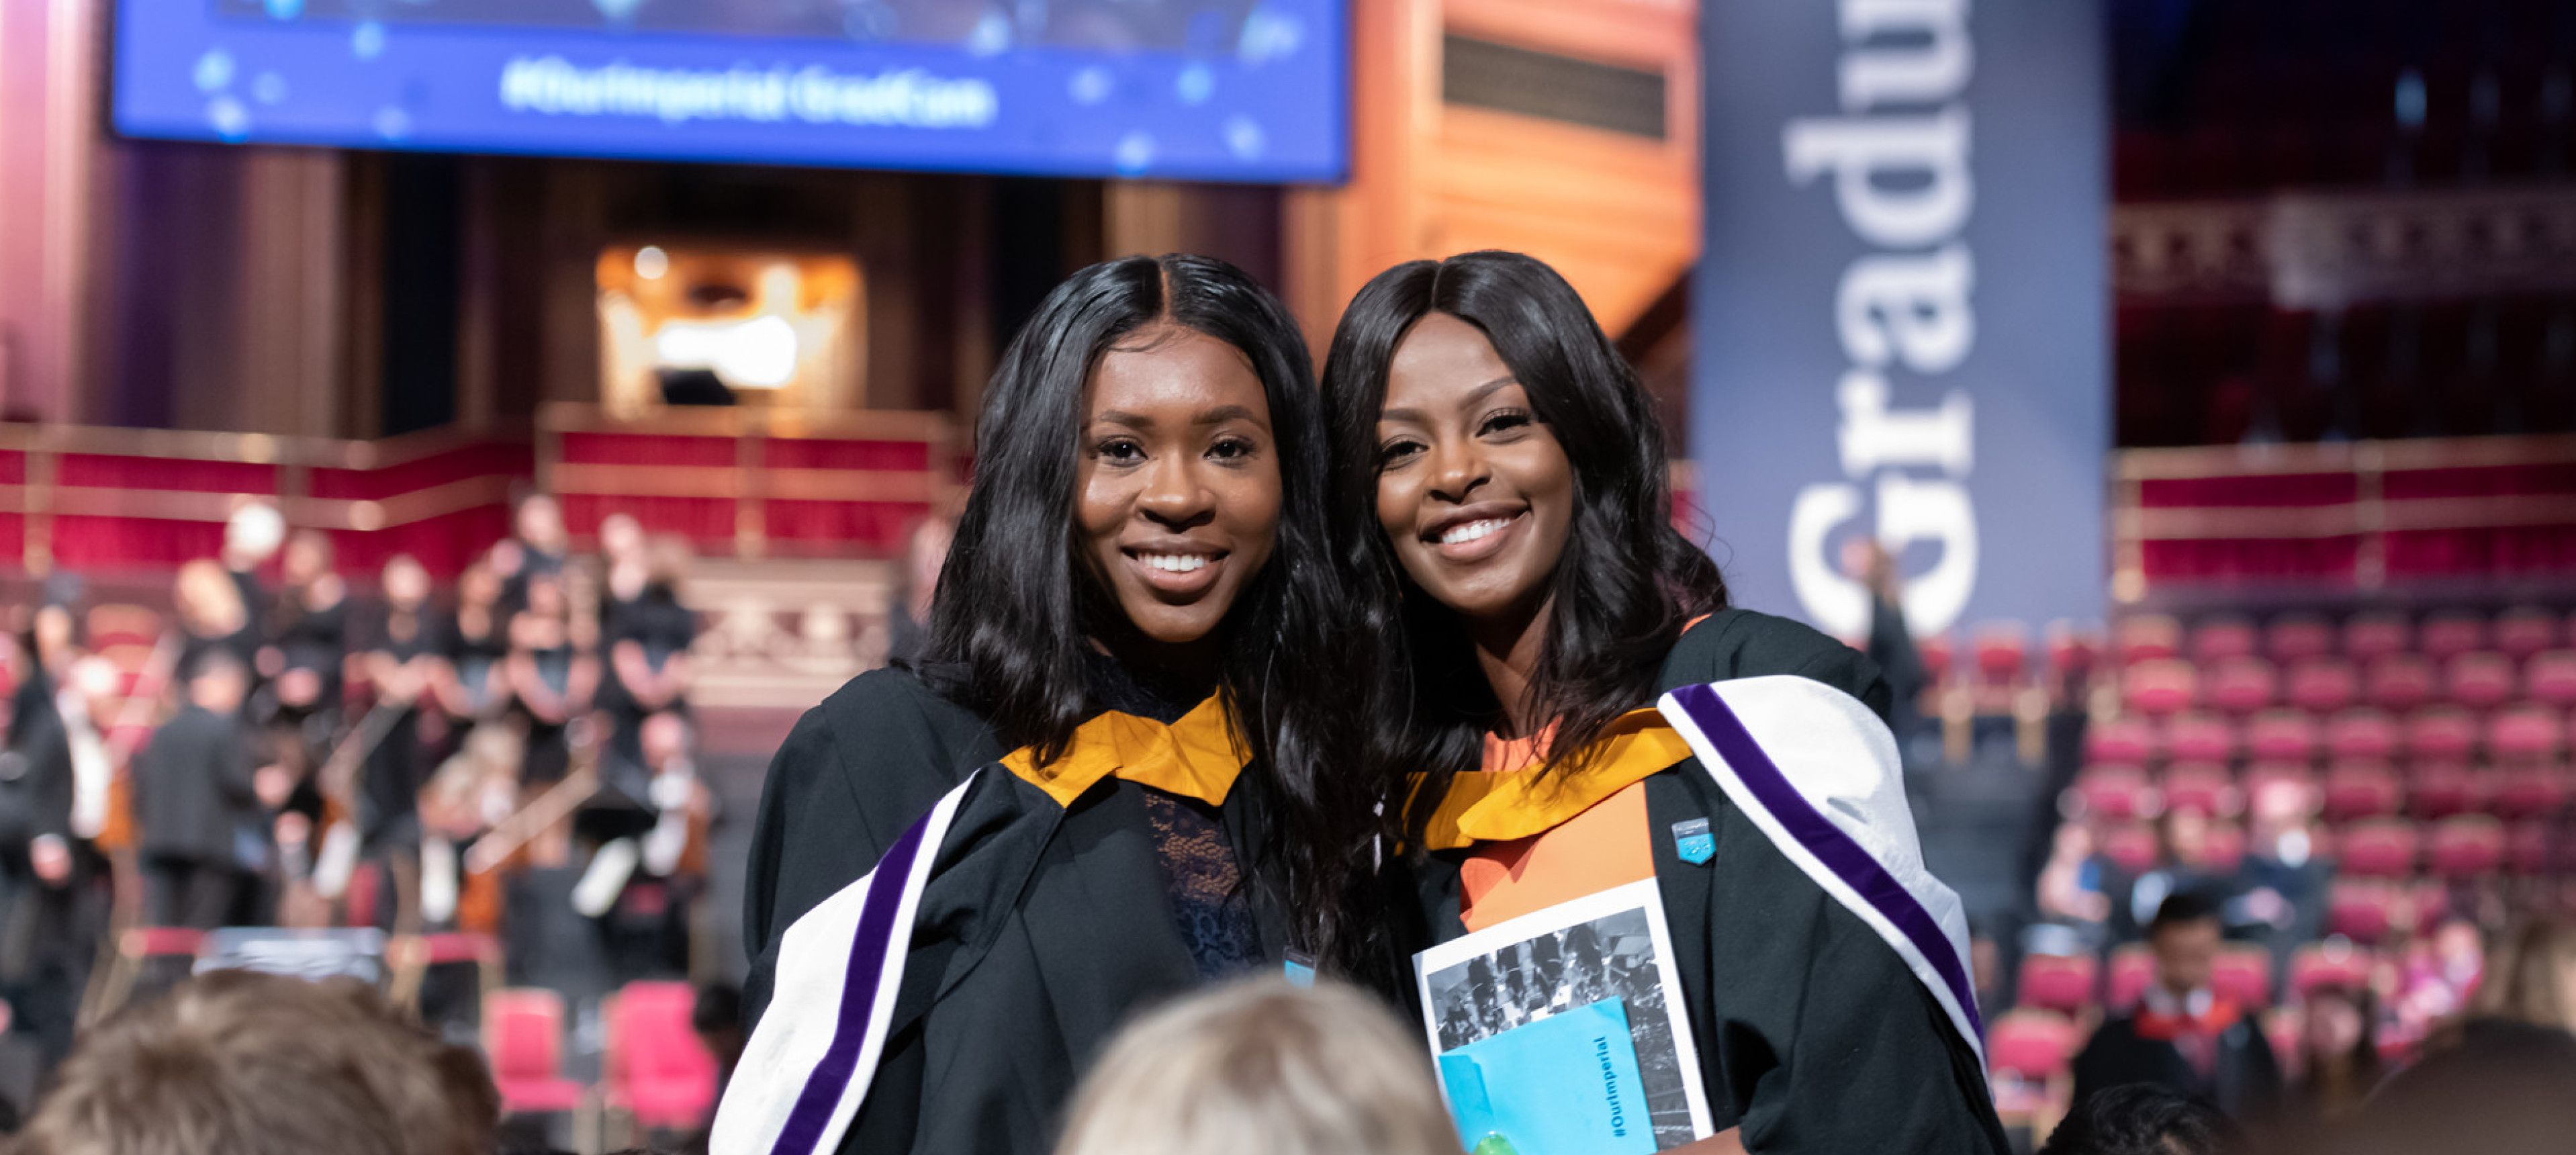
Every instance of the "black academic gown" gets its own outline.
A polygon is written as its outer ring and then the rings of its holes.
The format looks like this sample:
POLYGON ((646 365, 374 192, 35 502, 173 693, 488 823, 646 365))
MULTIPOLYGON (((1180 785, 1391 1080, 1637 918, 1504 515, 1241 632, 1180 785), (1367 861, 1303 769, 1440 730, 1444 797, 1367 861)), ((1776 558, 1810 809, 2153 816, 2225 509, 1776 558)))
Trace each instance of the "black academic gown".
MULTIPOLYGON (((802 718, 773 763, 756 827, 747 884, 746 941, 753 958, 745 998, 752 1026, 769 1014, 814 1012, 772 1005, 782 939, 796 919, 874 869, 903 832, 970 777, 920 897, 906 965, 873 1081, 837 1151, 869 1154, 1040 1155, 1052 1148, 1074 1083, 1118 1027, 1136 1011, 1204 983, 1198 961, 1177 928, 1149 817, 1147 787, 1115 777, 1100 780, 1067 805, 997 764, 1005 752, 980 717, 938 696, 907 671, 879 670, 860 676, 802 718)), ((1247 879, 1264 821, 1254 770, 1246 769, 1217 812, 1247 879)), ((1274 903, 1249 900, 1263 955, 1274 965, 1285 955, 1283 919, 1274 903)), ((761 1077, 746 1061, 727 1096, 761 1077)))
MULTIPOLYGON (((1750 1152, 2001 1153, 2009 1149, 1991 1102, 1981 1060, 1931 993, 1881 937, 1794 864, 1692 758, 1643 779, 1654 863, 1715 1131, 1738 1127, 1750 1152), (1707 819, 1716 846, 1706 863, 1684 863, 1668 830, 1699 817, 1707 819)), ((1727 609, 1689 629, 1663 665, 1660 690, 1779 673, 1811 678, 1856 697, 1883 719, 1889 704, 1888 686, 1868 658, 1803 625, 1749 611, 1727 609)), ((1391 878, 1413 924, 1400 931, 1406 941, 1436 945, 1462 936, 1459 879, 1464 850, 1433 853, 1421 864, 1398 864, 1391 878)))

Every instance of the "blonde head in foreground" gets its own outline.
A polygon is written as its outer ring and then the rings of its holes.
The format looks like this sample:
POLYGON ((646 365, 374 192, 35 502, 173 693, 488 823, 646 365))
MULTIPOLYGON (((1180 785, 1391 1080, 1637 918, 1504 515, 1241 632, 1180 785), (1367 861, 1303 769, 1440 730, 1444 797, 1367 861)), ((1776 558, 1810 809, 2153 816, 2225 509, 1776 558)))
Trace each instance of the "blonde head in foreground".
POLYGON ((1198 1155, 1215 1150, 1237 1155, 1457 1155, 1460 1150, 1421 1047, 1387 1013, 1355 989, 1327 983, 1308 990, 1274 978, 1225 985, 1172 1003, 1132 1024, 1116 1038, 1078 1092, 1058 1155, 1198 1155))

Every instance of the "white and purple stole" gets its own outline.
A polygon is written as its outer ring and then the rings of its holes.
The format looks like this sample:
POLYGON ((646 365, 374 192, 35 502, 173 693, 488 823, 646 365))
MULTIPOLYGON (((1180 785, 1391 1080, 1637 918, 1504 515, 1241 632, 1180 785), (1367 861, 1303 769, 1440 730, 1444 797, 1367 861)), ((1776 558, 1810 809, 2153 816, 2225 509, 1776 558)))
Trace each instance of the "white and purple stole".
POLYGON ((1657 707, 1728 796, 1796 867, 1878 934, 1931 993, 1982 1066, 1982 1032, 1968 962, 1968 926, 1961 900, 1926 869, 1904 790, 1896 746, 1889 728, 1856 698, 1815 680, 1781 674, 1682 687, 1661 697, 1657 707))
POLYGON ((821 1155, 835 1150, 857 1114, 880 1060, 907 962, 916 912, 933 863, 961 801, 982 771, 972 773, 892 843, 871 873, 847 885, 794 921, 782 935, 772 1004, 754 1030, 717 1111, 709 1145, 711 1155, 821 1155))

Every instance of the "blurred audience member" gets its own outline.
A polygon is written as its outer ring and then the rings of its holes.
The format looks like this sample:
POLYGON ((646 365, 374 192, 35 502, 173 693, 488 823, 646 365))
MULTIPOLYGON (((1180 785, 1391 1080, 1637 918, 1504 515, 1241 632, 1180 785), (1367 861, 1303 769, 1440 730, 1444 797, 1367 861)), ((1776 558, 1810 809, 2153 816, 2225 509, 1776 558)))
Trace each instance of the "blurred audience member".
POLYGON ((493 717, 509 703, 509 681, 505 667, 510 648, 508 615, 502 610, 503 581, 488 563, 477 562, 466 567, 458 579, 457 606, 452 629, 448 634, 448 664, 454 678, 440 682, 441 705, 453 718, 469 723, 493 717))
POLYGON ((0 973, 21 996, 11 1001, 51 1061, 68 1052, 77 1008, 111 904, 109 863, 94 843, 107 825, 113 769, 104 733, 120 700, 121 674, 104 658, 85 656, 70 663, 51 710, 25 737, 23 786, 27 808, 26 868, 31 882, 0 942, 0 973))
POLYGON ((2221 910, 2235 898, 2236 880, 2232 874, 2223 876, 2210 869, 2210 818, 2197 810, 2169 809, 2157 821, 2158 863, 2129 882, 2123 911, 2134 934, 2141 937, 2171 897, 2189 893, 2221 910))
POLYGON ((2241 1131, 2228 1117, 2206 1101, 2158 1084, 2134 1084, 2106 1089, 2077 1101, 2040 1149, 2037 1155, 2225 1155, 2245 1149, 2241 1131))
POLYGON ((275 688, 280 709, 290 718, 300 720, 322 713, 327 727, 341 701, 343 670, 347 654, 347 605, 345 581, 334 571, 334 552, 330 539, 319 530, 297 531, 286 544, 282 569, 284 582, 274 613, 265 630, 277 653, 262 661, 276 669, 275 688))
POLYGON ((313 983, 286 977, 235 971, 206 975, 120 1014, 84 1038, 37 1107, 15 1149, 27 1155, 484 1155, 493 1149, 499 1098, 478 1057, 406 1022, 369 987, 347 980, 313 983))
POLYGON ((2261 1030, 2233 1003, 2214 994, 2209 981, 2222 936, 2218 906, 2205 895, 2187 889, 2164 900, 2147 930, 2155 961, 2155 977, 2134 1014, 2109 1018, 2098 1028, 2074 1064, 2076 1103, 2103 1089, 2148 1082, 2207 1099, 2235 1118, 2244 1119, 2269 1110, 2279 1099, 2281 1080, 2277 1062, 2261 1030))
POLYGON ((2535 1155, 2566 1151, 2576 1131, 2576 1010, 2576 927, 2543 919, 2518 926, 2501 940, 2471 1006, 2471 1017, 2434 1034, 2418 1063, 2392 1077, 2344 1126, 2326 1135, 2318 1150, 2359 1155, 2413 1155, 2470 1145, 2481 1155, 2535 1155))
POLYGON ((513 536, 495 545, 489 554, 489 565, 502 584, 500 599, 505 615, 515 613, 526 606, 530 581, 539 577, 560 577, 568 561, 569 538, 557 500, 550 495, 538 493, 522 497, 513 514, 513 536))
POLYGON ((253 603, 243 601, 242 586, 217 563, 201 559, 183 564, 176 574, 173 587, 174 612, 182 635, 182 649, 178 668, 184 676, 210 654, 221 653, 251 670, 260 657, 262 641, 253 603))
POLYGON ((2481 983, 2485 964, 2482 935, 2474 924, 2461 918, 2444 918, 2431 932, 2405 945, 2395 998, 2397 1020, 2411 1037, 2420 1037, 2469 1011, 2481 983))
POLYGON ((2239 877, 2240 894, 2229 904, 2228 920, 2237 934, 2265 945, 2272 955, 2276 972, 2285 973, 2295 948, 2324 936, 2327 912, 2326 895, 2332 879, 2332 864, 2317 851, 2316 800, 2313 788, 2286 780, 2264 783, 2250 798, 2251 824, 2247 852, 2239 877))
POLYGON ((276 506, 254 500, 235 509, 227 519, 220 551, 220 565, 235 586, 237 599, 255 614, 267 605, 268 599, 258 571, 276 556, 286 539, 285 521, 276 506))
POLYGON ((602 639, 609 649, 609 677, 601 690, 615 727, 617 749, 632 763, 642 762, 641 727, 648 716, 667 711, 685 710, 690 681, 688 651, 696 635, 696 616, 680 601, 679 588, 689 564, 686 540, 666 535, 629 559, 610 561, 607 594, 602 603, 602 639))
POLYGON ((1895 558, 1876 537, 1865 535, 1851 539, 1844 548, 1843 566, 1847 574, 1863 583, 1871 598, 1870 632, 1863 649, 1883 673, 1891 694, 1890 723, 1901 744, 1922 726, 1921 703, 1930 685, 1930 673, 1911 634, 1902 610, 1902 584, 1895 558))
POLYGON ((936 513, 915 524, 906 537, 888 620, 890 632, 888 658, 891 662, 908 663, 917 658, 927 641, 931 610, 941 572, 955 533, 954 521, 936 513))
POLYGON ((250 897, 269 868, 268 809, 284 802, 288 784, 276 767, 260 767, 239 711, 248 687, 248 671, 228 654, 217 650, 201 661, 184 684, 184 707, 161 726, 134 761, 132 802, 145 881, 147 918, 155 925, 207 929, 252 919, 250 897))
POLYGON ((1133 1023, 1115 1038, 1077 1092, 1057 1155, 1326 1155, 1457 1155, 1460 1145, 1420 1046, 1383 1008, 1355 989, 1331 985, 1302 989, 1277 978, 1232 983, 1186 997, 1133 1023))
MULTIPOLYGON (((358 790, 363 856, 382 865, 394 880, 395 904, 392 929, 406 932, 416 928, 421 837, 418 796, 427 783, 447 727, 439 708, 438 688, 451 681, 449 625, 432 603, 430 575, 407 553, 388 560, 382 572, 383 614, 359 659, 375 703, 366 722, 376 730, 358 790)), ((376 911, 353 915, 373 922, 376 911)))
POLYGON ((578 646, 563 576, 560 571, 533 576, 526 584, 525 605, 508 623, 509 656, 506 661, 507 684, 514 708, 527 725, 527 744, 522 779, 531 786, 544 786, 563 779, 569 768, 568 726, 589 711, 599 682, 599 665, 594 654, 578 646))
POLYGON ((2050 854, 2039 874, 2036 891, 2041 918, 2076 930, 2084 949, 2098 949, 2106 939, 2106 924, 2112 913, 2112 903, 2106 889, 2107 864, 2097 855, 2092 828, 2083 821, 2060 822, 2053 834, 2050 854))
POLYGON ((2377 1086, 2383 1074, 2377 1035, 2377 1002, 2369 988, 2329 984, 2312 988, 2303 996, 2295 1083, 2284 1098, 2283 1121, 2295 1125, 2313 1125, 2351 1113, 2377 1086))

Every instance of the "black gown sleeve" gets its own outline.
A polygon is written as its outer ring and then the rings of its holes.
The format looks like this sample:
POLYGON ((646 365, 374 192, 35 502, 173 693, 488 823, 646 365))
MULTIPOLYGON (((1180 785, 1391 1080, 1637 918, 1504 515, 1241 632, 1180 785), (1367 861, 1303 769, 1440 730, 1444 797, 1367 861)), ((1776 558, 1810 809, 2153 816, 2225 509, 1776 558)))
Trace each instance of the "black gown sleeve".
POLYGON ((905 671, 881 670, 861 675, 801 718, 772 761, 757 814, 746 873, 744 931, 752 968, 745 986, 747 1025, 755 1023, 769 1000, 777 944, 787 927, 812 907, 872 870, 888 845, 973 769, 1003 754, 979 718, 934 694, 905 671))
POLYGON ((1753 611, 1733 608, 1716 612, 1686 631, 1665 662, 1660 683, 1663 689, 1739 678, 1787 674, 1822 682, 1855 697, 1883 720, 1888 718, 1893 697, 1888 683, 1879 667, 1864 654, 1802 623, 1753 611))
MULTIPOLYGON (((1674 926, 1707 946, 1706 968, 1692 967, 1694 1004, 1709 1007, 1695 1022, 1718 1127, 1736 1125, 1749 1152, 1819 1154, 1866 1151, 1998 1155, 2008 1149, 1976 1052, 1960 1037, 1946 1012, 1884 939, 1794 865, 1744 813, 1694 784, 1690 793, 1717 818, 1718 854, 1703 866, 1671 861, 1668 840, 1658 839, 1659 877, 1695 871, 1708 890, 1703 927, 1674 926)), ((1658 812, 1672 812, 1681 799, 1668 793, 1658 812)))

